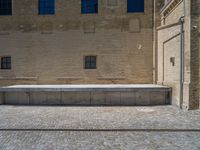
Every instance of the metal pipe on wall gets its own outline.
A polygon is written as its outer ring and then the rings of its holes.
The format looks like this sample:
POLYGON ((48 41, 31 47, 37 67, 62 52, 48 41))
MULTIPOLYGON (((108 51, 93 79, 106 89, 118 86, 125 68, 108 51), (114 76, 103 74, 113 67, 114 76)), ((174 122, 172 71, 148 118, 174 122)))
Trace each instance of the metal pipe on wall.
POLYGON ((156 53, 157 55, 156 50, 156 43, 157 45, 156 41, 157 37, 156 30, 156 2, 158 1, 154 0, 153 1, 153 20, 154 20, 153 24, 154 22, 153 27, 154 25, 153 30, 153 59, 154 57, 153 62, 153 83, 156 84, 157 84, 157 57, 156 53))
POLYGON ((184 16, 180 17, 179 21, 181 25, 180 34, 181 38, 180 36, 181 40, 180 38, 180 108, 182 109, 183 102, 183 98, 184 82, 184 70, 185 66, 184 55, 185 51, 184 47, 185 43, 184 36, 184 25, 186 13, 186 4, 185 2, 187 1, 183 0, 183 15, 184 16))

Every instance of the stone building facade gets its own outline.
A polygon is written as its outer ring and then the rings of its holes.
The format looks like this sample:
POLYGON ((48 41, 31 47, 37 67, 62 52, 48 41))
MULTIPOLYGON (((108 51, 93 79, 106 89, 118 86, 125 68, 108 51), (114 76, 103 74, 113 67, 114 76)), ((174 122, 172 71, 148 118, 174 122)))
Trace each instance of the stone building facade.
POLYGON ((199 108, 200 98, 200 64, 200 49, 199 42, 200 38, 199 34, 200 28, 200 0, 190 0, 192 1, 184 0, 171 0, 165 2, 165 6, 162 8, 159 17, 161 18, 156 18, 160 25, 156 27, 157 41, 157 49, 155 50, 157 53, 157 75, 156 80, 158 84, 168 85, 173 88, 172 104, 177 105, 181 107, 190 109, 199 108))
POLYGON ((153 0, 145 0, 145 5, 144 12, 134 13, 127 13, 127 1, 115 0, 98 0, 98 13, 92 14, 81 14, 81 0, 69 0, 65 1, 55 0, 55 15, 38 15, 38 1, 26 0, 13 0, 13 12, 11 16, 0 16, 0 56, 11 56, 12 60, 12 70, 0 70, 1 84, 56 84, 87 83, 152 83, 152 64, 153 60, 152 53, 153 45, 152 41, 153 35, 153 0), (84 56, 96 56, 96 69, 84 69, 84 56))
POLYGON ((39 1, 25 0, 12 0, 12 15, 0 15, 0 53, 1 61, 11 61, 11 69, 0 69, 0 85, 21 84, 82 84, 86 83, 97 84, 110 84, 114 83, 127 84, 133 84, 152 83, 166 85, 173 87, 172 104, 188 109, 199 108, 200 98, 200 34, 200 4, 199 0, 144 0, 144 11, 129 12, 128 0, 98 0, 97 13, 82 13, 82 0, 66 0, 68 1, 55 0, 55 12, 50 15, 41 15, 39 11, 39 1), (88 60, 93 63, 93 59, 95 59, 95 66, 88 69, 86 65, 88 60))

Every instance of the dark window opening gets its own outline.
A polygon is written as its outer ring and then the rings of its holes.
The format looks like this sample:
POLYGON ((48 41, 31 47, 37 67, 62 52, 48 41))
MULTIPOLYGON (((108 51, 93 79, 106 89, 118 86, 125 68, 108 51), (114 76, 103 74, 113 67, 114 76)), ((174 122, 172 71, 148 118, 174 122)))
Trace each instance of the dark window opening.
POLYGON ((82 0, 81 3, 81 10, 82 14, 93 13, 98 13, 98 0, 82 0))
POLYGON ((170 63, 173 65, 171 66, 175 66, 175 57, 170 57, 170 63))
POLYGON ((144 12, 144 0, 127 0, 127 12, 137 12, 135 13, 140 12, 144 12))
POLYGON ((12 0, 0 0, 0 15, 12 15, 12 0))
POLYGON ((96 69, 96 56, 85 56, 85 69, 96 69))
POLYGON ((11 57, 2 57, 1 60, 1 69, 11 69, 11 57))
POLYGON ((42 15, 49 15, 50 13, 50 15, 55 13, 55 0, 39 0, 39 7, 38 5, 39 9, 39 14, 42 15))

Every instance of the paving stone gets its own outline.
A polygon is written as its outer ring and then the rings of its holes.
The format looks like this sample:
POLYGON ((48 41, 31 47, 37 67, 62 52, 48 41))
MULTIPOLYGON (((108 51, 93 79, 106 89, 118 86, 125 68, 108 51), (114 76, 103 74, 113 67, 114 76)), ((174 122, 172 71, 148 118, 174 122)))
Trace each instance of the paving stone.
POLYGON ((118 150, 124 149, 122 150, 200 150, 200 134, 195 132, 185 133, 181 133, 173 132, 175 133, 149 132, 54 132, 56 131, 50 132, 42 132, 44 131, 34 132, 29 131, 27 132, 8 132, 2 131, 4 132, 0 132, 0 149, 3 150, 36 150, 34 149, 41 150, 72 150, 76 149, 85 150, 109 150, 113 149, 118 150))
POLYGON ((0 105, 0 150, 33 150, 49 150, 53 149, 57 150, 80 149, 86 150, 101 149, 108 149, 147 150, 200 150, 200 110, 190 110, 192 111, 181 110, 175 107, 171 106, 138 107, 64 107, 52 106, 54 107, 46 106, 18 106, 0 105), (99 131, 81 131, 78 129, 99 129, 99 131), (149 129, 164 129, 168 131, 149 131, 149 129), (114 131, 103 131, 106 129, 114 129, 114 131), (197 131, 196 132, 188 131, 192 129, 197 131), (119 131, 119 129, 124 129, 127 131, 119 131), (135 130, 140 128, 140 132, 135 130), (70 131, 69 129, 74 129, 74 131, 70 131), (181 129, 183 131, 177 131, 181 129))
POLYGON ((113 107, 92 107, 82 106, 78 107, 62 106, 24 106, 0 105, 0 129, 9 128, 7 129, 14 128, 21 129, 21 127, 31 129, 50 128, 57 129, 64 128, 68 129, 70 128, 89 129, 93 128, 100 129, 108 129, 112 128, 116 129, 120 128, 129 129, 149 129, 153 128, 172 129, 200 129, 200 110, 193 110, 187 111, 171 106, 163 106, 141 107, 123 107, 119 106, 113 107))

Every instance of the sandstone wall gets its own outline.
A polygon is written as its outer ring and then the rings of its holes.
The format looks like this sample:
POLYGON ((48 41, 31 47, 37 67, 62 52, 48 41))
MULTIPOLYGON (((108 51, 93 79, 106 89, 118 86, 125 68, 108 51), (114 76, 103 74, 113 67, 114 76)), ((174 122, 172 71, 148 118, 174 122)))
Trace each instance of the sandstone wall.
POLYGON ((179 106, 180 104, 180 100, 179 102, 180 96, 180 25, 176 25, 171 27, 159 29, 158 32, 158 84, 162 84, 167 85, 173 88, 172 97, 172 104, 179 106))
POLYGON ((38 83, 42 84, 75 83, 152 83, 153 76, 153 1, 151 0, 145 0, 145 13, 127 13, 127 5, 126 1, 116 0, 117 3, 108 3, 110 0, 99 0, 99 14, 81 14, 81 0, 56 1, 56 11, 55 15, 46 16, 38 15, 37 1, 19 0, 21 1, 13 0, 13 16, 0 16, 0 56, 12 56, 12 70, 0 70, 0 76, 1 84, 11 84, 38 83), (97 69, 93 70, 84 70, 84 55, 97 55, 97 69))
MULTIPOLYGON (((178 105, 182 105, 183 108, 192 109, 199 108, 200 82, 200 75, 199 70, 200 66, 200 62, 199 33, 199 27, 200 3, 198 0, 186 1, 185 6, 186 13, 184 14, 183 9, 183 0, 174 7, 170 6, 166 7, 166 9, 161 12, 162 20, 162 26, 158 28, 158 67, 158 83, 161 84, 168 85, 173 87, 173 104, 178 105), (184 20, 184 38, 183 42, 184 50, 184 62, 183 92, 183 98, 184 99, 180 100, 180 52, 180 23, 178 23, 179 19, 182 15, 185 15, 184 20), (171 61, 170 57, 175 59, 175 66, 172 67, 171 61), (165 42, 167 37, 169 39, 165 42)), ((171 1, 172 3, 179 1, 171 1)))

